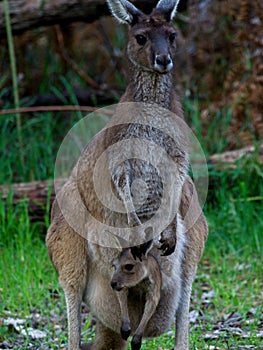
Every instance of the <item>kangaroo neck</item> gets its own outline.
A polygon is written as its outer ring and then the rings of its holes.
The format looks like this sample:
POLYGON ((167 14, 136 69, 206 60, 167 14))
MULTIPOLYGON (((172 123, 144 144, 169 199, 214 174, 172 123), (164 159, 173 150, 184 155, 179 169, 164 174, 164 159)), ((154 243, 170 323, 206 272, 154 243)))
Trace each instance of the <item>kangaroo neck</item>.
POLYGON ((131 100, 136 102, 155 103, 165 108, 170 109, 171 107, 171 97, 172 93, 173 81, 172 72, 165 74, 159 74, 155 72, 140 69, 140 70, 136 67, 132 66, 130 70, 131 74, 129 84, 126 91, 131 98, 131 100))

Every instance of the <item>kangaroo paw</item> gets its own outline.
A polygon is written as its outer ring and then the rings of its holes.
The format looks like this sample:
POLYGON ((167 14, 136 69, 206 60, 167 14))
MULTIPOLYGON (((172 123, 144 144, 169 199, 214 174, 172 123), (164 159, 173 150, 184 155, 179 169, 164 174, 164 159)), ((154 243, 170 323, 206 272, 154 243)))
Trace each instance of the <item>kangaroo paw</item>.
POLYGON ((131 331, 130 326, 130 324, 122 324, 121 329, 121 336, 123 340, 127 340, 130 335, 131 331))

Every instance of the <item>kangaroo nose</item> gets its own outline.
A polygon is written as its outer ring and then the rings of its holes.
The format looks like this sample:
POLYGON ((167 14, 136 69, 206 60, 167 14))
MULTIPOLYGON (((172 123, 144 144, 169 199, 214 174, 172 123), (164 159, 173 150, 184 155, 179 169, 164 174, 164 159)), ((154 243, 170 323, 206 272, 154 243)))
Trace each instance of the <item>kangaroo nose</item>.
POLYGON ((156 70, 162 73, 167 72, 171 70, 173 66, 173 63, 171 58, 169 54, 167 55, 156 55, 155 60, 154 66, 156 70))

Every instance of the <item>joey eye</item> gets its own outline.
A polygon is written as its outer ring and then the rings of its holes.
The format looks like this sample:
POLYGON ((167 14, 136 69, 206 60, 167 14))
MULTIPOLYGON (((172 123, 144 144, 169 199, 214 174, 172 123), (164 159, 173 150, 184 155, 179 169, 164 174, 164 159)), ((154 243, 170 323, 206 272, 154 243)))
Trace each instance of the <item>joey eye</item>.
POLYGON ((138 44, 142 46, 146 43, 147 39, 146 36, 139 34, 135 36, 135 38, 138 44))
POLYGON ((125 264, 124 267, 125 271, 129 272, 133 272, 132 271, 134 267, 134 265, 132 264, 125 264))
POLYGON ((175 32, 174 32, 170 34, 169 37, 170 42, 173 43, 176 37, 177 37, 177 33, 175 32))

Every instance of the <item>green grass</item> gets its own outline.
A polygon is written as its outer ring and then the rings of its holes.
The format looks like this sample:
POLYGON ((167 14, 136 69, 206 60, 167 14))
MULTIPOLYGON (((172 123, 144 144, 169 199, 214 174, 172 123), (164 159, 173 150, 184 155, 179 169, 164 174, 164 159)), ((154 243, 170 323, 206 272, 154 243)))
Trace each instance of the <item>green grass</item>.
POLYGON ((42 344, 47 344, 50 349, 53 342, 55 349, 61 348, 65 340, 66 332, 65 304, 62 292, 59 286, 56 274, 51 264, 43 241, 40 234, 42 230, 42 225, 30 223, 27 203, 23 203, 14 207, 10 197, 7 204, 0 202, 0 253, 1 257, 0 262, 0 343, 8 340, 8 345, 18 349, 25 349, 32 348, 32 340, 30 336, 22 335, 11 326, 4 325, 3 320, 9 317, 25 320, 25 323, 22 328, 26 331, 30 327, 43 331, 47 334, 47 338, 43 340, 35 340, 33 348, 37 348, 42 344), (59 340, 56 335, 58 319, 61 319, 61 325, 64 331, 59 340), (24 348, 16 344, 24 344, 24 348), (56 339, 51 343, 49 339, 56 339))
POLYGON ((183 102, 184 109, 186 122, 194 131, 197 138, 202 145, 203 150, 207 155, 211 154, 220 153, 224 151, 228 145, 227 130, 230 124, 231 120, 231 109, 227 109, 225 108, 219 109, 214 113, 213 118, 209 123, 209 128, 205 123, 200 113, 200 107, 198 99, 192 100, 186 98, 183 102))
POLYGON ((46 295, 45 288, 49 285, 48 274, 54 275, 48 261, 46 251, 42 241, 39 239, 38 225, 31 225, 28 216, 26 204, 19 205, 14 209, 10 203, 6 209, 1 201, 1 216, 0 220, 1 226, 1 280, 1 293, 7 297, 3 299, 6 310, 17 309, 18 305, 25 306, 33 308, 41 302, 46 295))

